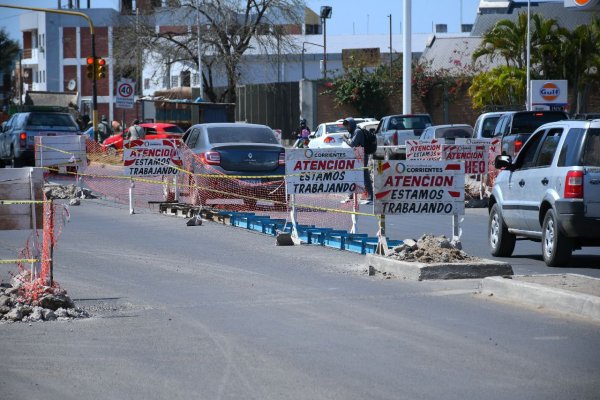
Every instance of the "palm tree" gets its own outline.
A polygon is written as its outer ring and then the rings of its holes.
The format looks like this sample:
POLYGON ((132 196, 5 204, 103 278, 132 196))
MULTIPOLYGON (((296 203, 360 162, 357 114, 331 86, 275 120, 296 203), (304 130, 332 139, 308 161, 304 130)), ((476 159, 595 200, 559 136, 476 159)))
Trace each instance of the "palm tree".
POLYGON ((576 97, 571 108, 578 112, 584 107, 583 100, 585 92, 589 90, 590 86, 593 82, 600 83, 600 74, 598 70, 600 63, 600 18, 595 17, 590 25, 581 25, 575 28, 572 32, 568 33, 566 39, 561 46, 561 50, 564 54, 563 75, 568 79, 571 86, 576 92, 576 97))
POLYGON ((472 57, 474 61, 484 56, 488 56, 493 61, 496 56, 501 56, 504 60, 507 66, 516 66, 519 68, 524 68, 526 64, 526 56, 525 51, 526 47, 527 15, 524 13, 520 13, 516 23, 510 20, 500 20, 484 35, 480 47, 474 52, 472 57))
POLYGON ((564 61, 563 56, 560 51, 561 44, 568 35, 568 31, 558 25, 557 20, 553 19, 545 19, 537 14, 533 14, 532 19, 531 49, 533 50, 531 54, 531 60, 535 70, 535 75, 542 76, 548 79, 557 79, 564 78, 563 71, 561 67, 564 61))

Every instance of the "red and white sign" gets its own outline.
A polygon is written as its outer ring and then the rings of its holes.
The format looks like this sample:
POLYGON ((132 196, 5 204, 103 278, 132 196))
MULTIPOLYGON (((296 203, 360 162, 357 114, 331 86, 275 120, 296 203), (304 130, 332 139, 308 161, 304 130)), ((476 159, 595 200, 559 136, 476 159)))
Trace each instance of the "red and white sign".
POLYGON ((455 144, 453 145, 443 145, 442 156, 443 159, 449 161, 460 161, 464 162, 466 174, 485 174, 488 170, 488 153, 485 145, 459 145, 455 144))
POLYGON ((488 173, 491 167, 493 168, 495 157, 501 154, 501 142, 500 138, 457 138, 454 142, 458 145, 485 145, 488 151, 488 173))
POLYGON ((126 176, 146 176, 169 175, 176 175, 182 164, 177 144, 178 140, 168 139, 155 139, 151 140, 133 140, 128 142, 128 146, 124 150, 123 158, 126 176))
POLYGON ((430 140, 406 140, 406 160, 441 160, 443 139, 432 139, 430 140))
POLYGON ((460 162, 442 161, 386 161, 380 162, 374 176, 374 192, 375 196, 374 213, 390 215, 407 214, 464 214, 464 164, 460 162))
POLYGON ((132 80, 128 79, 122 79, 117 82, 116 104, 116 108, 127 109, 132 109, 134 106, 135 88, 135 84, 132 80))
POLYGON ((286 149, 286 186, 287 194, 349 193, 362 191, 364 187, 364 161, 362 148, 331 148, 327 149, 286 149))

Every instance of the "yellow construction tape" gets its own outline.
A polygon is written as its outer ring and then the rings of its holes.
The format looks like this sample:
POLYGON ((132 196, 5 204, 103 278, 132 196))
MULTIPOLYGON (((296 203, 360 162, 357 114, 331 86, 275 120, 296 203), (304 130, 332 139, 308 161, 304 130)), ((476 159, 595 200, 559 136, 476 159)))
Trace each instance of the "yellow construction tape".
POLYGON ((49 259, 47 260, 35 259, 16 259, 14 260, 0 260, 0 264, 11 264, 28 263, 45 262, 49 262, 53 260, 49 259))
POLYGON ((56 148, 50 146, 44 145, 35 145, 38 147, 45 148, 56 151, 62 153, 70 155, 74 155, 76 153, 72 152, 69 152, 62 149, 56 148))
MULTIPOLYGON (((167 185, 173 185, 173 183, 160 180, 156 180, 120 175, 97 175, 80 173, 76 175, 84 177, 119 179, 152 184, 167 185)), ((304 208, 316 210, 363 216, 372 216, 377 217, 378 215, 370 213, 364 213, 335 209, 310 205, 296 204, 296 208, 304 208)), ((229 179, 238 179, 249 178, 248 176, 204 174, 196 174, 173 165, 174 169, 192 176, 212 178, 229 179)), ((177 183, 178 186, 202 189, 211 193, 232 195, 230 192, 221 191, 216 189, 206 188, 196 185, 177 183)), ((241 199, 260 200, 265 200, 270 201, 276 204, 287 204, 283 202, 249 196, 235 195, 241 199)), ((252 176, 251 179, 268 178, 285 178, 286 175, 271 175, 267 176, 252 176)), ((45 167, 47 170, 58 171, 56 168, 45 167)), ((73 172, 67 171, 67 174, 76 174, 73 172)), ((367 167, 361 167, 356 170, 364 169, 367 167)))
POLYGON ((25 204, 38 204, 51 203, 51 200, 0 200, 0 205, 6 205, 25 204))

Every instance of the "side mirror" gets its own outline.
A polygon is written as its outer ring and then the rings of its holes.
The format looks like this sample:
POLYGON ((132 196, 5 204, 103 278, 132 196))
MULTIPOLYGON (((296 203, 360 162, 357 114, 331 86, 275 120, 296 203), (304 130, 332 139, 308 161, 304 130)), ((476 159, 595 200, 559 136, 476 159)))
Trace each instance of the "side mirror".
POLYGON ((374 134, 376 131, 376 129, 375 128, 371 128, 370 130, 369 128, 369 132, 374 134))
POLYGON ((509 155, 497 155, 494 161, 494 167, 497 169, 511 169, 512 161, 512 157, 509 155))
POLYGON ((308 136, 309 138, 310 139, 314 139, 316 137, 314 133, 312 133, 308 136))

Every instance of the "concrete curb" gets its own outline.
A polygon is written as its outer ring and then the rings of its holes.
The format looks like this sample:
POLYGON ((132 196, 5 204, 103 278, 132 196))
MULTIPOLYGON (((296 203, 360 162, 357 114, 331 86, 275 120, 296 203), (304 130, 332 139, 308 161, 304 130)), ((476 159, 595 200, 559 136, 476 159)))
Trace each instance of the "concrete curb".
POLYGON ((485 259, 480 259, 475 262, 467 263, 432 263, 428 264, 424 263, 402 261, 371 254, 367 254, 367 263, 369 270, 373 269, 380 272, 389 273, 400 278, 418 281, 436 279, 474 279, 483 278, 491 276, 498 276, 513 275, 513 271, 510 264, 503 262, 485 259))
POLYGON ((557 288, 535 283, 500 277, 488 277, 482 280, 481 291, 482 295, 491 295, 501 300, 507 300, 565 314, 576 315, 594 320, 600 322, 600 296, 595 296, 557 288))

